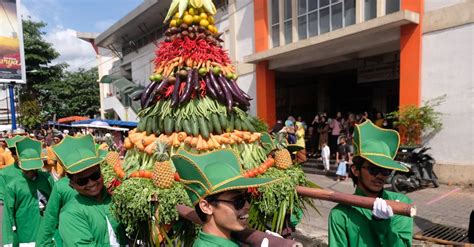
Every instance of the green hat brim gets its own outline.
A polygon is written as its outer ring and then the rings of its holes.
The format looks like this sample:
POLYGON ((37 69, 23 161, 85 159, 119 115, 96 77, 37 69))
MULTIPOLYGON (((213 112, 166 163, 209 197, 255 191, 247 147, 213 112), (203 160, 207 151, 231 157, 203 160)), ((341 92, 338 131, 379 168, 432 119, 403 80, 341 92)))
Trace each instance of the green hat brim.
POLYGON ((98 153, 99 158, 104 158, 105 160, 105 158, 109 152, 110 151, 100 149, 99 148, 98 153))
POLYGON ((35 170, 40 169, 42 168, 44 164, 41 158, 37 159, 23 160, 20 160, 19 165, 20 169, 25 170, 35 170))
POLYGON ((11 138, 6 139, 5 141, 7 145, 7 147, 11 149, 12 148, 16 148, 15 144, 17 144, 15 143, 22 140, 27 137, 23 136, 20 136, 18 135, 16 136, 15 136, 11 138))
POLYGON ((409 171, 406 167, 402 166, 399 162, 395 161, 394 160, 384 156, 376 155, 366 155, 368 154, 359 156, 367 160, 373 164, 380 167, 392 170, 396 170, 404 172, 408 172, 409 171))
POLYGON ((278 180, 279 179, 269 178, 254 178, 236 177, 236 178, 215 188, 212 194, 216 194, 227 191, 233 190, 246 189, 250 188, 263 186, 274 182, 278 180))
POLYGON ((75 164, 74 164, 68 168, 67 173, 71 174, 75 174, 83 171, 91 167, 100 163, 104 160, 104 158, 98 157, 93 157, 91 158, 85 159, 80 161, 75 164))
POLYGON ((304 149, 304 147, 294 144, 289 144, 287 147, 288 151, 291 153, 299 151, 304 149))

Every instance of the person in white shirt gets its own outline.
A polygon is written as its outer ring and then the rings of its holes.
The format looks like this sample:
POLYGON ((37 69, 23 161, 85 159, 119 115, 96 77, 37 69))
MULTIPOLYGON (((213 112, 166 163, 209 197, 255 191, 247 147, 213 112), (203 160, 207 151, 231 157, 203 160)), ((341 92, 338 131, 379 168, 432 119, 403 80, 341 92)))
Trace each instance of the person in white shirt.
POLYGON ((322 142, 321 153, 321 158, 323 162, 324 167, 326 174, 329 171, 330 167, 329 159, 330 155, 330 149, 326 142, 322 142))

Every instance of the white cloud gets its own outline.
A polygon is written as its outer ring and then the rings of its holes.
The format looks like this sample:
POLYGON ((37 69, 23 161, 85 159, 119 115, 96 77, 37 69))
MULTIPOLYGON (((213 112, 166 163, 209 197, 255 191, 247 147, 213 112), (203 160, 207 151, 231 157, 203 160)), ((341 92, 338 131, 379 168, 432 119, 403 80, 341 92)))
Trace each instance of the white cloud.
POLYGON ((76 37, 76 31, 71 29, 66 29, 61 27, 57 27, 45 35, 45 39, 49 42, 52 43, 54 48, 60 53, 60 57, 53 62, 58 63, 64 62, 70 65, 68 70, 76 70, 80 68, 88 69, 97 65, 96 59, 95 52, 91 44, 76 37))

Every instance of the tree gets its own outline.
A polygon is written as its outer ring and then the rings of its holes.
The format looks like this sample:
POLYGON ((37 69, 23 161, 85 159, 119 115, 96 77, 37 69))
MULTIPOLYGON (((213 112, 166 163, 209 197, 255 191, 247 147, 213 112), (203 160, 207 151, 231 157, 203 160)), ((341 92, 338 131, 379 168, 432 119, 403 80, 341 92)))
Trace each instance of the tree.
POLYGON ((26 76, 27 80, 25 85, 20 89, 20 102, 19 111, 20 115, 19 120, 20 124, 27 128, 33 128, 49 116, 49 112, 42 111, 41 100, 46 100, 40 97, 41 93, 41 86, 52 82, 59 81, 63 74, 64 68, 67 66, 64 64, 50 65, 53 60, 59 57, 59 53, 54 49, 52 45, 44 40, 45 32, 41 31, 46 25, 44 22, 36 22, 29 19, 23 21, 24 47, 25 54, 26 76))
POLYGON ((53 81, 47 84, 41 85, 40 98, 43 105, 43 110, 52 114, 56 114, 59 117, 64 117, 73 115, 77 115, 93 117, 99 110, 100 100, 99 96, 98 75, 97 68, 86 70, 82 68, 75 72, 70 72, 66 71, 62 79, 58 81, 53 81))

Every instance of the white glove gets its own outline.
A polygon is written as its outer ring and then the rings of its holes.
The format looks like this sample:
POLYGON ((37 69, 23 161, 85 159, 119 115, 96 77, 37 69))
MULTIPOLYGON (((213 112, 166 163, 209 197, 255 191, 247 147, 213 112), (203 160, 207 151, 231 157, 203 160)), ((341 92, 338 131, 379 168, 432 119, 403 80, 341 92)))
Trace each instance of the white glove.
POLYGON ((266 238, 264 238, 261 244, 261 247, 268 247, 269 245, 269 240, 266 238))
POLYGON ((283 238, 280 234, 267 230, 264 232, 268 234, 279 238, 283 238))
POLYGON ((380 198, 376 198, 376 199, 373 205, 373 209, 372 214, 377 218, 382 219, 386 219, 390 218, 394 215, 393 212, 392 208, 388 205, 387 205, 386 201, 380 198))

